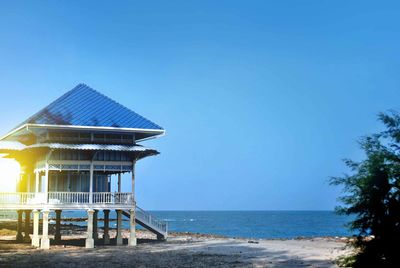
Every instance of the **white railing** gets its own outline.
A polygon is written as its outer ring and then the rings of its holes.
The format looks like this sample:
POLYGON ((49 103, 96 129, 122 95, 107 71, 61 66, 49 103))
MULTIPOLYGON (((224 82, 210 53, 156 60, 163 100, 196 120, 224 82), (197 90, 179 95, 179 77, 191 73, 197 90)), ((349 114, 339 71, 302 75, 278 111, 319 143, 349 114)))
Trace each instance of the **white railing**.
POLYGON ((158 219, 149 213, 140 208, 141 207, 136 206, 135 217, 150 227, 153 228, 163 234, 166 235, 167 231, 167 222, 158 219))
POLYGON ((35 200, 35 193, 26 193, 6 192, 2 192, 4 193, 0 193, 0 204, 32 204, 32 201, 35 200))
POLYGON ((117 204, 134 205, 133 193, 123 193, 113 192, 115 193, 107 192, 95 192, 97 193, 93 193, 93 198, 92 202, 94 203, 111 204, 117 204))
POLYGON ((134 199, 132 193, 102 192, 96 192, 92 193, 92 199, 89 192, 49 192, 46 200, 46 193, 27 193, 21 192, 7 193, 0 193, 0 209, 2 204, 20 205, 39 204, 92 204, 102 204, 125 205, 135 205, 134 199))
POLYGON ((49 192, 48 195, 48 203, 51 204, 85 204, 90 203, 90 193, 86 192, 49 192))

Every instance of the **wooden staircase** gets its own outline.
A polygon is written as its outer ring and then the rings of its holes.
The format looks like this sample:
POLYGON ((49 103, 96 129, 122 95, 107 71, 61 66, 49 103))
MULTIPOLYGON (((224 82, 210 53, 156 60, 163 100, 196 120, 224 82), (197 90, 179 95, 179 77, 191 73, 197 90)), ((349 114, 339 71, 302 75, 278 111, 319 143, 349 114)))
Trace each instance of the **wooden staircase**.
MULTIPOLYGON (((136 206, 135 215, 135 220, 137 224, 138 224, 157 235, 157 239, 161 240, 165 240, 167 238, 168 232, 168 226, 166 221, 163 221, 158 219, 149 213, 140 208, 141 207, 136 206)), ((128 211, 122 211, 123 215, 129 218, 130 216, 130 212, 128 211)))

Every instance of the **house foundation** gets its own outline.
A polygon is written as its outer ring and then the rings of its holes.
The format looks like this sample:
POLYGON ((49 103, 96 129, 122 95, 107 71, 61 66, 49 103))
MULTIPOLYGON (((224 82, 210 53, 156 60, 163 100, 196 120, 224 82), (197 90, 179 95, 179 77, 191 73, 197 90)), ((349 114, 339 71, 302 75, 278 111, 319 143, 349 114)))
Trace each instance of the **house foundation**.
POLYGON ((32 246, 36 247, 40 247, 39 227, 39 211, 35 209, 35 210, 32 211, 33 215, 33 234, 31 244, 32 242, 32 246))
POLYGON ((40 248, 43 249, 49 249, 50 247, 50 240, 48 234, 49 216, 49 210, 45 210, 42 212, 43 218, 43 229, 42 227, 43 232, 42 237, 40 241, 40 248))
POLYGON ((90 209, 87 212, 88 216, 87 223, 87 237, 85 243, 85 247, 88 248, 94 248, 95 244, 94 246, 93 231, 93 218, 94 210, 90 209))
POLYGON ((116 243, 117 245, 121 245, 123 244, 122 233, 122 211, 120 210, 116 210, 117 214, 117 224, 116 239, 116 243))
POLYGON ((61 240, 61 216, 62 210, 55 210, 56 215, 56 219, 55 234, 54 238, 56 242, 60 242, 61 240))
POLYGON ((128 241, 128 245, 131 246, 135 246, 137 245, 136 230, 135 212, 135 211, 136 210, 130 210, 130 222, 129 220, 130 226, 130 232, 128 241))
POLYGON ((109 216, 110 210, 105 210, 103 211, 104 215, 104 229, 103 240, 105 245, 109 245, 110 243, 109 226, 109 216))

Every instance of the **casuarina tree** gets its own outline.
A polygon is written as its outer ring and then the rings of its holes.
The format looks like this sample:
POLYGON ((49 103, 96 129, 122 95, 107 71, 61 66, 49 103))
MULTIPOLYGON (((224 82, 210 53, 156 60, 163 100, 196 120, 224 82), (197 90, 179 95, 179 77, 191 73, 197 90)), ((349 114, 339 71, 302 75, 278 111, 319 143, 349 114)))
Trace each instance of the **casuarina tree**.
POLYGON ((354 220, 350 223, 350 227, 359 234, 355 244, 358 250, 353 263, 353 267, 400 267, 400 168, 400 115, 397 111, 379 115, 379 120, 383 122, 385 130, 377 134, 362 138, 360 142, 361 147, 365 154, 365 159, 359 162, 345 160, 346 165, 350 168, 350 173, 341 177, 331 177, 331 184, 342 186, 344 194, 340 199, 342 206, 336 208, 338 213, 354 216, 354 220))

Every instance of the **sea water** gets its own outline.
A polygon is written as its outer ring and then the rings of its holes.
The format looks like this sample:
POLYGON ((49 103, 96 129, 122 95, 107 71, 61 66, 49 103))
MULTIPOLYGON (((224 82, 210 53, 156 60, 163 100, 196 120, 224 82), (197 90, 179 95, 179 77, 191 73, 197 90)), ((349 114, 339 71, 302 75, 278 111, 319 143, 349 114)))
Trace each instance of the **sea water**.
MULTIPOLYGON (((149 211, 156 217, 168 222, 168 230, 174 232, 185 232, 220 235, 230 237, 259 238, 285 238, 308 237, 333 236, 350 236, 354 234, 345 226, 353 218, 339 215, 332 211, 149 211)), ((65 211, 62 216, 63 218, 86 217, 86 213, 74 211, 74 212, 65 211)), ((123 221, 123 227, 128 228, 129 222, 123 221)), ((109 214, 111 218, 116 218, 115 211, 109 214)), ((116 222, 112 221, 109 227, 116 227, 116 222)), ((99 219, 104 216, 99 211, 99 219)), ((85 221, 78 224, 85 225, 85 221)), ((102 227, 102 222, 99 222, 99 226, 102 227)))

